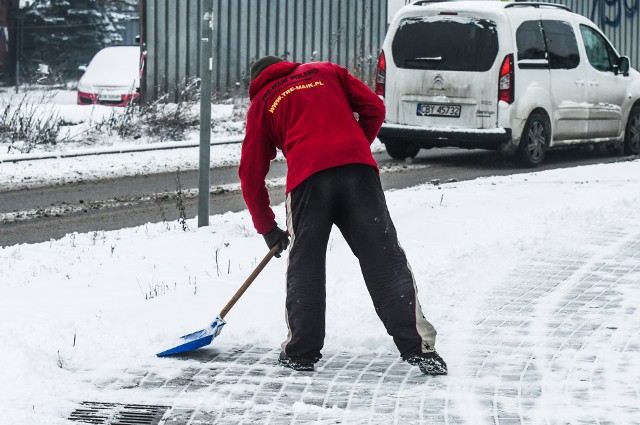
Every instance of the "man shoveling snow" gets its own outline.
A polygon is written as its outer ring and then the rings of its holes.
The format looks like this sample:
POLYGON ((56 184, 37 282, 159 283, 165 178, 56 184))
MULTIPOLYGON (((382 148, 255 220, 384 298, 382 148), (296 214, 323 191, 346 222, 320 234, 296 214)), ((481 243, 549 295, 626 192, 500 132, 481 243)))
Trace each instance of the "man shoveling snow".
POLYGON ((428 375, 447 374, 447 366, 435 350, 436 331, 422 313, 412 272, 397 237, 380 182, 377 165, 370 150, 385 117, 384 104, 370 89, 339 66, 328 62, 303 64, 287 62, 271 55, 256 61, 251 68, 250 105, 239 170, 243 194, 256 230, 263 235, 269 248, 279 247, 277 257, 291 243, 288 260, 286 310, 288 337, 283 343, 279 363, 294 370, 311 371, 320 359, 325 337, 325 300, 326 296, 325 265, 327 246, 332 226, 336 224, 359 261, 364 278, 378 315, 396 344, 402 358, 428 375), (287 233, 276 224, 265 182, 271 160, 275 158, 277 148, 284 153, 288 168, 286 191, 287 233))

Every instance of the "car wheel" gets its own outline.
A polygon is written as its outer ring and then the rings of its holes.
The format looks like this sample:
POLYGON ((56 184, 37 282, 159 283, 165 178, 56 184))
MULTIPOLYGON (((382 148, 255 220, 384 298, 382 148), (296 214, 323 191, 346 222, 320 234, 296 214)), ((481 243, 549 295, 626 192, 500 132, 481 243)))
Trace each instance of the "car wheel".
POLYGON ((414 143, 402 140, 385 140, 384 143, 388 154, 394 159, 400 160, 404 160, 407 158, 413 158, 417 155, 420 150, 420 147, 414 143))
POLYGON ((524 127, 518 151, 518 158, 522 165, 532 168, 540 165, 544 160, 549 143, 551 134, 549 121, 545 115, 539 112, 534 112, 529 117, 524 127))
POLYGON ((627 155, 636 155, 640 154, 640 105, 635 105, 632 109, 629 116, 625 133, 624 146, 624 153, 627 155))

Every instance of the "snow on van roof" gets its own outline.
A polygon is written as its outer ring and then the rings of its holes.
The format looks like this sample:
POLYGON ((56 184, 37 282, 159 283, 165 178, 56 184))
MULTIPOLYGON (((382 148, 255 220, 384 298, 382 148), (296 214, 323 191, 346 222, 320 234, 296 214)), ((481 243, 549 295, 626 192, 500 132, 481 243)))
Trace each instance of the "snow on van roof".
POLYGON ((460 10, 478 12, 499 10, 503 10, 506 5, 513 2, 509 1, 483 0, 466 0, 464 1, 445 1, 419 5, 413 4, 405 6, 401 11, 415 11, 420 10, 424 11, 426 7, 432 10, 437 10, 442 11, 451 10, 456 11, 460 10))
MULTIPOLYGON (((393 22, 408 17, 419 17, 427 15, 433 15, 439 12, 467 12, 476 15, 482 16, 503 10, 505 6, 511 2, 491 0, 467 0, 463 1, 448 1, 419 5, 413 4, 405 6, 394 15, 393 22)), ((449 16, 450 21, 454 19, 454 16, 449 16)))
MULTIPOLYGON (((463 0, 461 1, 455 0, 443 1, 435 1, 432 3, 417 4, 417 1, 400 9, 404 11, 413 11, 420 10, 424 11, 426 7, 430 10, 447 11, 447 10, 456 11, 481 12, 488 12, 498 10, 503 10, 506 6, 518 2, 511 0, 463 0)), ((565 9, 566 5, 550 3, 546 1, 539 1, 531 0, 531 3, 536 3, 540 5, 545 5, 549 7, 560 8, 565 9)), ((527 2, 522 2, 518 4, 523 7, 527 6, 527 2)))
POLYGON ((403 19, 398 26, 398 29, 401 29, 407 25, 419 22, 431 23, 438 22, 454 22, 462 24, 470 24, 475 25, 481 28, 486 28, 486 25, 482 25, 482 19, 471 17, 450 16, 446 15, 431 15, 429 16, 406 16, 407 19, 403 19))

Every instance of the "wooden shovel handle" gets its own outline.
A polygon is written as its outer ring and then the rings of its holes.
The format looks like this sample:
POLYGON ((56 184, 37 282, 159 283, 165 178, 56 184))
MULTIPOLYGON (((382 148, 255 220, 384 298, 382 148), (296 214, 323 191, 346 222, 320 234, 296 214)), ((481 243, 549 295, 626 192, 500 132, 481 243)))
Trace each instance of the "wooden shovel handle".
POLYGON ((251 274, 242 285, 223 309, 220 314, 220 318, 224 318, 226 315, 248 288, 258 275, 264 268, 277 252, 279 248, 278 244, 272 248, 257 266, 251 274))

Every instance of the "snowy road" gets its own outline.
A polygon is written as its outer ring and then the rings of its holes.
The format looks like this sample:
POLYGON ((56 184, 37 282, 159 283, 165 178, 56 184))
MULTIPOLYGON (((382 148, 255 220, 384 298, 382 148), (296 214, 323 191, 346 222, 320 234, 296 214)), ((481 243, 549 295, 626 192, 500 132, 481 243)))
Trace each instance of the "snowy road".
MULTIPOLYGON (((80 163, 92 162, 94 167, 103 162, 115 172, 93 176, 86 170, 80 170, 75 182, 73 173, 52 174, 53 187, 43 178, 27 176, 21 181, 14 181, 15 189, 9 190, 0 188, 0 246, 44 241, 62 237, 68 233, 112 230, 154 222, 178 220, 179 215, 176 179, 178 175, 177 171, 154 173, 139 167, 132 166, 132 175, 118 175, 115 171, 121 168, 122 164, 108 166, 121 159, 125 164, 132 156, 120 154, 81 159, 73 158, 34 161, 30 163, 0 164, 0 169, 13 167, 19 170, 18 175, 36 166, 35 174, 48 175, 42 171, 48 164, 59 169, 73 169, 80 163)), ((391 159, 383 152, 374 153, 382 172, 381 177, 385 190, 405 188, 436 180, 442 182, 454 179, 459 181, 494 175, 504 175, 527 172, 495 152, 448 149, 435 149, 421 153, 412 163, 402 163, 391 159)), ((245 205, 240 193, 236 165, 224 165, 211 168, 211 214, 244 210, 245 205)), ((553 152, 540 170, 570 167, 587 164, 626 160, 583 150, 553 152)), ((196 217, 198 171, 188 168, 180 170, 179 177, 183 192, 182 202, 187 218, 196 217)), ((286 167, 284 161, 272 162, 270 175, 270 197, 276 204, 284 200, 283 186, 286 167)), ((143 163, 145 157, 177 169, 178 165, 172 163, 175 152, 162 152, 148 153, 138 152, 133 156, 143 163)), ((239 148, 227 145, 226 150, 239 148)), ((194 153, 195 149, 180 149, 194 153)))

